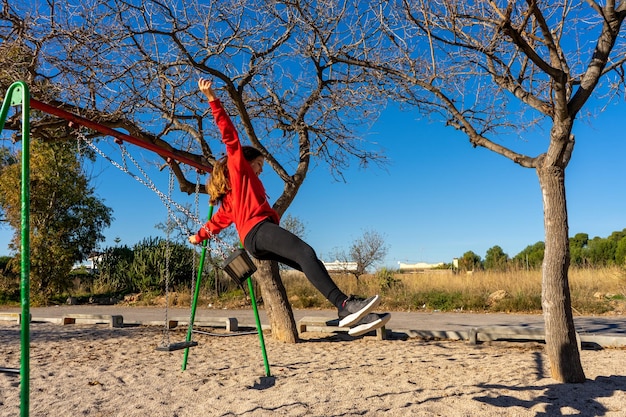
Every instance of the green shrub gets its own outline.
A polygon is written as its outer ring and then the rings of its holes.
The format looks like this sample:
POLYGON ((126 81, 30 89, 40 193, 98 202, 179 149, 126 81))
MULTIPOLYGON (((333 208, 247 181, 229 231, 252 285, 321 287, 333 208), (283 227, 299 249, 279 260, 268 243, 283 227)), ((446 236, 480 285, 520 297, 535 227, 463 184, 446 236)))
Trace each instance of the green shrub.
POLYGON ((382 293, 385 293, 392 289, 394 289, 402 285, 401 280, 395 278, 395 271, 385 268, 383 268, 376 272, 376 280, 377 278, 379 288, 382 293))
POLYGON ((498 301, 491 306, 490 310, 498 312, 523 312, 540 311, 542 308, 541 299, 541 295, 537 294, 525 294, 519 293, 498 301))
POLYGON ((19 304, 21 299, 21 293, 19 288, 15 289, 9 290, 0 290, 0 305, 10 305, 19 304))
POLYGON ((612 310, 611 304, 609 299, 589 299, 577 298, 572 301, 573 307, 576 311, 584 312, 584 314, 588 314, 599 315, 606 313, 612 310))
POLYGON ((427 292, 416 294, 415 305, 416 307, 442 311, 451 311, 463 308, 463 294, 460 292, 449 292, 442 290, 432 290, 427 292))

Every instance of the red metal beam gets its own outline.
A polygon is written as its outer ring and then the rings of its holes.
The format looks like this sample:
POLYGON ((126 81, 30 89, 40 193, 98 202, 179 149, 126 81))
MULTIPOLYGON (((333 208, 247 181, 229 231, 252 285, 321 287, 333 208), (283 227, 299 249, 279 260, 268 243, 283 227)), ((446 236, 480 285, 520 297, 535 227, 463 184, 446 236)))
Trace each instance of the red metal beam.
POLYGON ((152 143, 144 141, 98 123, 66 111, 31 98, 30 103, 31 107, 52 115, 56 116, 99 132, 105 135, 115 137, 115 138, 152 151, 165 158, 170 158, 193 167, 200 170, 208 173, 212 172, 212 167, 197 162, 175 151, 171 151, 160 147, 152 143))

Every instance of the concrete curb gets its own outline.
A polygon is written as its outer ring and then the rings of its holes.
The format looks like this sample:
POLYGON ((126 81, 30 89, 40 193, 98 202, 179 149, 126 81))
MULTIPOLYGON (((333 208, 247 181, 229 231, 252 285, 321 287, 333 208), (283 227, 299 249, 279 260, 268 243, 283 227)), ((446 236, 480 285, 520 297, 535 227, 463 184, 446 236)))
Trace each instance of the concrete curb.
MULTIPOLYGON (((451 340, 466 340, 474 345, 479 342, 505 340, 510 341, 545 341, 545 334, 543 328, 509 325, 501 325, 466 328, 462 330, 426 330, 402 328, 392 329, 387 327, 386 332, 392 335, 389 339, 400 337, 451 340)), ((144 320, 126 322, 122 315, 94 314, 84 314, 70 313, 57 317, 31 317, 31 322, 46 322, 65 325, 74 324, 107 324, 113 328, 137 326, 164 326, 164 321, 144 320)), ((579 345, 583 348, 626 348, 626 336, 585 333, 578 332, 579 345)), ((255 325, 240 323, 235 317, 210 317, 208 318, 198 318, 194 323, 199 327, 214 327, 223 328, 230 332, 236 332, 242 327, 255 327, 255 325)), ((14 321, 19 325, 21 321, 21 313, 0 313, 0 321, 14 321)), ((188 326, 188 319, 179 318, 170 320, 170 329, 179 325, 188 326)), ((329 332, 333 332, 337 330, 331 326, 322 330, 329 332)), ((265 323, 261 328, 266 331, 272 328, 265 323)))

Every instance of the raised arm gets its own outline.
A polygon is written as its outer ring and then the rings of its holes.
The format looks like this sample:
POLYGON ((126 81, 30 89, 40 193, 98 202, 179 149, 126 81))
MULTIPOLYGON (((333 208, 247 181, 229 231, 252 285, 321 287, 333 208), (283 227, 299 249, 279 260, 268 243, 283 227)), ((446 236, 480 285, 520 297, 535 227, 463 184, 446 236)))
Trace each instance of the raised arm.
POLYGON ((230 118, 224 109, 220 101, 212 88, 212 81, 204 78, 199 78, 198 85, 200 90, 207 98, 211 107, 215 121, 222 135, 222 141, 226 146, 228 155, 231 155, 240 152, 241 146, 236 130, 230 118))

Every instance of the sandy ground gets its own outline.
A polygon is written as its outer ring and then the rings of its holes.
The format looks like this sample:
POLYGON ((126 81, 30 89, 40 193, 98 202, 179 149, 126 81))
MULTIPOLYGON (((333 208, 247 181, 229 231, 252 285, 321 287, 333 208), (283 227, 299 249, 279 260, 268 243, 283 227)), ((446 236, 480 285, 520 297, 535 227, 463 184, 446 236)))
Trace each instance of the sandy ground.
MULTIPOLYGON (((266 376, 258 337, 254 335, 220 336, 196 335, 199 346, 190 349, 187 371, 181 372, 183 351, 163 352, 154 350, 163 340, 163 330, 156 327, 132 327, 114 329, 101 325, 61 325, 48 323, 32 323, 31 327, 30 380, 30 416, 151 416, 185 417, 190 416, 465 416, 626 416, 626 349, 583 350, 581 355, 587 379, 585 384, 560 384, 551 379, 542 344, 496 342, 474 346, 461 341, 427 341, 415 339, 380 341, 371 336, 354 339, 342 334, 306 333, 307 340, 297 344, 284 344, 265 336, 271 376, 266 376)), ((19 325, 0 323, 0 367, 18 368, 20 353, 19 325)), ((0 416, 18 416, 20 408, 19 374, 0 373, 0 416)), ((170 331, 170 342, 184 340, 184 329, 170 331)))

